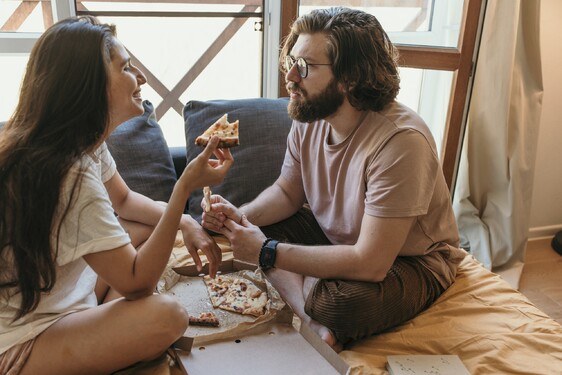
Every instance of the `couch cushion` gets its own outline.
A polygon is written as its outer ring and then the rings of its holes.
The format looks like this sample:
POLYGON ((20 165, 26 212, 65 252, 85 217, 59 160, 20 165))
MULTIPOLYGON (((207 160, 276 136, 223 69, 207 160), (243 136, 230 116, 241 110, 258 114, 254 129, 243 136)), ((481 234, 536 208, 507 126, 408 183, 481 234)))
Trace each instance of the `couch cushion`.
POLYGON ((132 190, 158 201, 168 201, 177 178, 168 146, 156 118, 153 105, 147 100, 143 100, 143 106, 145 110, 143 115, 134 118, 123 123, 111 134, 106 143, 116 163, 119 172, 127 184, 132 190))
MULTIPOLYGON (((292 122, 288 115, 287 110, 288 98, 275 99, 258 98, 253 99, 198 101, 189 101, 184 108, 187 160, 191 161, 201 152, 202 148, 194 144, 195 138, 201 134, 214 122, 227 112, 229 123, 239 119, 240 145, 231 149, 234 159, 234 163, 222 184, 210 187, 214 194, 219 194, 237 206, 252 200, 267 187, 274 183, 279 176, 284 157, 286 146, 286 139, 292 122)), ((202 212, 201 206, 202 190, 192 192, 189 202, 188 211, 195 219, 200 220, 202 212)))

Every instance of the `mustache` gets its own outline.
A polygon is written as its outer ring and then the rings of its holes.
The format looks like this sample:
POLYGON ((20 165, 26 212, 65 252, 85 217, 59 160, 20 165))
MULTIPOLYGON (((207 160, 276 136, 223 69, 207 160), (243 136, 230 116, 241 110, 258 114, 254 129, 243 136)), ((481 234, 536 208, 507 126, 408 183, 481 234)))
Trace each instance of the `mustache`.
POLYGON ((286 84, 286 88, 288 92, 294 92, 303 94, 304 92, 297 84, 293 82, 290 82, 286 84))

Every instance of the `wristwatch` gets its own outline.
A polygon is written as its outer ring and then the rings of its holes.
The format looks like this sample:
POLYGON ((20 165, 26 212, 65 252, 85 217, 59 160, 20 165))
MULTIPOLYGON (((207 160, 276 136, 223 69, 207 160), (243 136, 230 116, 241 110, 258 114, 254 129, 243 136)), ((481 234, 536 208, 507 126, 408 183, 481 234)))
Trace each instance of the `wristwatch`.
POLYGON ((274 267, 275 262, 276 258, 276 249, 279 241, 271 239, 272 238, 267 238, 264 242, 260 251, 259 258, 259 264, 260 268, 264 271, 268 270, 274 267))

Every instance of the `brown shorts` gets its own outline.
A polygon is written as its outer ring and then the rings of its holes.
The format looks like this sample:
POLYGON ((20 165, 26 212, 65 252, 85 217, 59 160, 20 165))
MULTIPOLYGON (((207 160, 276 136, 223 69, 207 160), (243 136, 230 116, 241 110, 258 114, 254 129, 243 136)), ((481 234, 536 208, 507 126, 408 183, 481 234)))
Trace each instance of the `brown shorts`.
MULTIPOLYGON (((430 271, 421 264, 418 257, 398 257, 395 261, 384 280, 380 282, 367 282, 343 280, 319 280, 310 292, 305 305, 305 312, 313 319, 332 330, 339 342, 343 344, 379 333, 396 326, 412 318, 430 306, 442 293, 444 289, 430 271)), ((309 209, 303 208, 295 215, 279 223, 261 228, 267 236, 284 242, 314 245, 330 244, 309 209)))
POLYGON ((22 369, 30 355, 35 339, 33 339, 20 344, 14 346, 4 353, 0 354, 0 375, 18 375, 22 369))

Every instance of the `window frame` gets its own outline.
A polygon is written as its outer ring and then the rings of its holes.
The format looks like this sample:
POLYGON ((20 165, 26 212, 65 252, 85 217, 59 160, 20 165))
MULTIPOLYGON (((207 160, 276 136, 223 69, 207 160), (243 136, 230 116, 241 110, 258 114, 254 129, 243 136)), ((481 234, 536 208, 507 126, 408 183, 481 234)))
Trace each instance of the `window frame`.
MULTIPOLYGON (((399 63, 400 67, 436 70, 453 71, 453 78, 449 104, 445 125, 441 158, 442 166, 445 179, 452 195, 454 192, 463 138, 466 125, 474 72, 476 65, 481 31, 487 0, 465 0, 459 38, 458 47, 437 47, 417 45, 396 44, 400 54, 399 63)), ((289 34, 291 23, 298 17, 299 0, 286 0, 282 2, 281 17, 281 36, 279 43, 289 34)), ((281 82, 284 82, 284 77, 282 73, 278 74, 279 84, 278 97, 289 95, 281 82)))
MULTIPOLYGON (((29 54, 38 38, 43 34, 40 32, 0 32, 0 54, 29 54)), ((74 3, 74 0, 51 0, 51 4, 53 23, 76 14, 74 3)))

